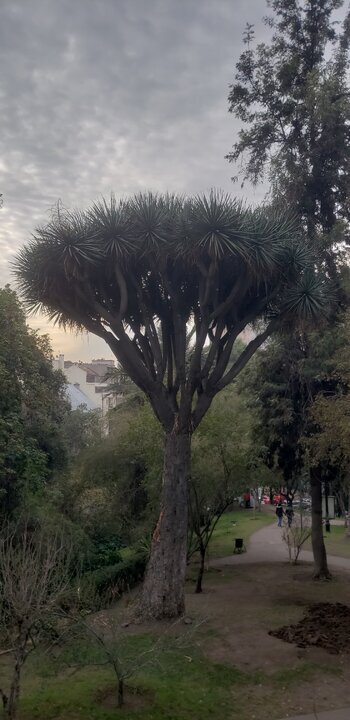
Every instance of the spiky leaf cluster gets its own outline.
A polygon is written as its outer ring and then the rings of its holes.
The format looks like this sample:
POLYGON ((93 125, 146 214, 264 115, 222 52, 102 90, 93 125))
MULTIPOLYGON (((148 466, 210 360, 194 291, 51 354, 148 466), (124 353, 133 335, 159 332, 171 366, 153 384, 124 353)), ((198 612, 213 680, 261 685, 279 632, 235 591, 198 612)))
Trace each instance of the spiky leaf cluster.
MULTIPOLYGON (((33 239, 19 252, 15 269, 21 292, 30 310, 42 310, 61 324, 82 327, 104 338, 130 377, 149 395, 152 404, 160 394, 171 412, 155 411, 165 426, 179 411, 186 397, 205 396, 209 405, 213 396, 232 379, 254 351, 254 345, 228 369, 235 340, 246 325, 258 320, 273 322, 263 332, 266 336, 283 320, 314 318, 325 310, 328 300, 323 280, 314 270, 314 260, 293 218, 282 209, 265 207, 251 210, 227 195, 212 192, 206 197, 183 198, 178 196, 142 194, 120 202, 113 198, 95 203, 87 212, 64 212, 60 207, 47 226, 37 230, 33 239)), ((257 343, 261 344, 265 338, 260 334, 257 343)))

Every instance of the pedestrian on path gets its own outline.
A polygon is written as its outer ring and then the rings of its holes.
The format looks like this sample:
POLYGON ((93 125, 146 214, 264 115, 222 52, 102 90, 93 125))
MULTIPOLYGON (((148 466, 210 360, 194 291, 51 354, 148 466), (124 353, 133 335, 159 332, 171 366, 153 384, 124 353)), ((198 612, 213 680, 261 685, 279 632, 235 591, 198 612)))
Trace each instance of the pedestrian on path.
POLYGON ((282 521, 284 512, 283 509, 281 502, 280 501, 277 505, 276 510, 276 515, 278 519, 278 527, 282 527, 282 521))
POLYGON ((249 490, 248 490, 243 494, 244 506, 246 509, 250 509, 251 505, 251 495, 249 490))

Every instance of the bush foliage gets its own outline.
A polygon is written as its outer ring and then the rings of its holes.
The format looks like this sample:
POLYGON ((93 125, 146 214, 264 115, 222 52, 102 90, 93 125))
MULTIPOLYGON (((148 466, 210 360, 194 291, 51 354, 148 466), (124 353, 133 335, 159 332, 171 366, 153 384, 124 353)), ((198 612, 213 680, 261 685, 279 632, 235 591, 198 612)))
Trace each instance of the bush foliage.
POLYGON ((84 574, 83 581, 97 596, 104 597, 108 602, 116 599, 134 587, 142 580, 144 575, 148 558, 146 552, 142 550, 137 550, 126 558, 113 565, 109 565, 84 574))

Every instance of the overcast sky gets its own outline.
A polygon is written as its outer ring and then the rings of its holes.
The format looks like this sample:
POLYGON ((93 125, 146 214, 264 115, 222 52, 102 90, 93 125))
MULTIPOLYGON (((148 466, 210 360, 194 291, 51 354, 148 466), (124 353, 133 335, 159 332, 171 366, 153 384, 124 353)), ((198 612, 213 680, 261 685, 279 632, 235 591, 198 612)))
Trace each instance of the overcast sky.
MULTIPOLYGON (((240 189, 230 181, 235 169, 223 158, 235 140, 239 126, 227 110, 228 87, 233 78, 235 64, 242 49, 242 32, 247 21, 255 23, 259 40, 267 33, 259 21, 266 12, 265 0, 3 0, 0 4, 0 48, 1 62, 0 85, 1 118, 0 147, 0 189, 4 197, 4 205, 0 212, 0 286, 11 281, 10 260, 18 247, 29 239, 37 224, 48 218, 50 209, 60 198, 66 207, 84 207, 101 195, 109 195, 112 190, 119 196, 147 189, 196 193, 216 187, 238 194, 240 189)), ((40 318, 29 323, 50 333, 54 350, 74 360, 111 354, 102 341, 64 333, 46 325, 46 321, 40 318)), ((250 201, 260 200, 264 194, 263 187, 252 192, 248 187, 244 192, 250 201)))

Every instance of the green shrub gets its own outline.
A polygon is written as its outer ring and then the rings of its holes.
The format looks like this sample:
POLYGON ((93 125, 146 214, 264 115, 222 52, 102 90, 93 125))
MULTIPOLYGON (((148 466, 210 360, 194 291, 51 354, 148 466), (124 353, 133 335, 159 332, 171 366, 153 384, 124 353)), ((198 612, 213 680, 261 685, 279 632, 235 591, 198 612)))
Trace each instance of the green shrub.
POLYGON ((144 575, 147 562, 147 555, 144 551, 139 550, 123 560, 113 565, 105 566, 90 572, 86 572, 83 577, 83 582, 87 587, 92 588, 96 595, 104 598, 107 602, 116 599, 142 581, 144 575))
POLYGON ((113 566, 116 564, 121 562, 122 556, 120 551, 121 547, 121 542, 119 536, 107 539, 101 538, 94 540, 91 548, 84 559, 83 570, 89 570, 93 571, 108 566, 113 566))

